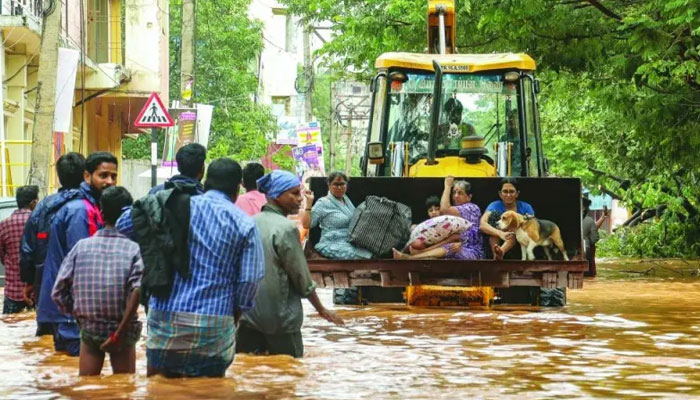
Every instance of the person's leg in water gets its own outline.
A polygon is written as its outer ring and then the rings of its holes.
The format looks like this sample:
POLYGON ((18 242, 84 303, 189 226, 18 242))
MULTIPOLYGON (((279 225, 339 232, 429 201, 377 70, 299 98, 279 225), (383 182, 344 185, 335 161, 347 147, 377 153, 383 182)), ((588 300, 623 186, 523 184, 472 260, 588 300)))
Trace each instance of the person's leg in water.
POLYGON ((92 350, 85 343, 81 343, 80 347, 79 370, 79 375, 83 376, 100 375, 103 367, 105 354, 104 352, 92 350))
POLYGON ((131 345, 129 346, 125 346, 118 351, 110 352, 110 361, 112 368, 114 374, 131 374, 135 373, 135 362, 136 358, 135 351, 135 345, 131 345))

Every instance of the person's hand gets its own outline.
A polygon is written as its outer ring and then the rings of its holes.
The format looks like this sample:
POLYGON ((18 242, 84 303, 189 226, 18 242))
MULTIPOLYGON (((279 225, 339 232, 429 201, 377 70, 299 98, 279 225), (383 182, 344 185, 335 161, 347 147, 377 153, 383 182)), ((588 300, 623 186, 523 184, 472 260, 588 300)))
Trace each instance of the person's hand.
POLYGON ((454 253, 459 251, 461 248, 461 243, 459 242, 452 242, 450 246, 450 253, 454 253))
POLYGON ((500 240, 506 241, 514 237, 515 236, 513 232, 508 232, 500 231, 499 236, 502 239, 500 240))
POLYGON ((34 294, 34 286, 32 285, 27 284, 23 290, 23 301, 30 306, 34 305, 35 292, 34 294))
POLYGON ((305 190, 304 192, 304 196, 306 200, 306 208, 311 208, 311 207, 313 204, 314 198, 314 194, 313 192, 309 190, 305 190))
POLYGON ((607 206, 604 206, 603 213, 604 216, 607 217, 610 215, 610 211, 607 206))
POLYGON ((323 310, 319 311, 319 315, 326 320, 338 326, 344 326, 345 324, 342 318, 340 318, 337 314, 330 310, 324 308, 323 310))
POLYGON ((444 181, 445 187, 450 188, 452 188, 454 184, 454 179, 456 179, 452 176, 447 176, 444 181))
POLYGON ((113 352, 119 350, 119 344, 121 340, 121 334, 115 332, 108 337, 100 346, 100 350, 104 352, 109 352, 107 353, 113 352))

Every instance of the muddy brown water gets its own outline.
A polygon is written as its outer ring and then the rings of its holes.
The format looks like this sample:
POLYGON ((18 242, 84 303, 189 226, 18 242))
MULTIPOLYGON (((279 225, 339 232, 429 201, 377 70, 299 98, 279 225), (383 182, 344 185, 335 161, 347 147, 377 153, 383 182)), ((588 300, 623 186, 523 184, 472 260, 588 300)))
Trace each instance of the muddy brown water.
MULTIPOLYGON (((238 356, 224 379, 185 379, 145 378, 145 341, 139 342, 137 350, 137 375, 113 376, 107 363, 101 377, 78 378, 77 359, 53 353, 50 337, 34 338, 34 314, 28 313, 3 317, 0 323, 0 398, 46 399, 67 398, 87 399, 146 398, 180 399, 259 398, 327 398, 350 399, 381 398, 543 398, 700 398, 700 279, 679 277, 605 278, 585 281, 583 290, 568 292, 569 304, 562 309, 542 309, 523 307, 506 307, 487 309, 423 309, 394 305, 378 305, 359 308, 335 307, 347 323, 347 327, 335 327, 322 320, 308 306, 303 331, 306 355, 301 361, 286 357, 238 356)), ((321 291, 326 304, 330 304, 330 291, 321 291)))

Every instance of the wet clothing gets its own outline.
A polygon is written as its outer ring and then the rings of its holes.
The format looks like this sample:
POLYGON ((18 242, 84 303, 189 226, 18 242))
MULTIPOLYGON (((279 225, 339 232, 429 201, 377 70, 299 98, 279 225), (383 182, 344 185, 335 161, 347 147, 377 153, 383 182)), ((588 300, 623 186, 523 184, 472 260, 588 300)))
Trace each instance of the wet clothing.
POLYGON ((2 314, 13 314, 21 312, 29 308, 27 304, 23 301, 17 301, 13 300, 6 296, 5 295, 3 303, 3 307, 2 314))
POLYGON ((23 302, 25 283, 20 280, 20 245, 25 225, 31 214, 32 210, 26 208, 16 210, 7 218, 0 223, 0 259, 5 268, 5 282, 4 293, 5 297, 17 302, 23 302))
POLYGON ((46 323, 44 324, 50 326, 49 330, 53 337, 55 351, 67 352, 70 356, 78 356, 80 348, 80 330, 76 322, 70 322, 68 323, 46 323))
POLYGON ((482 236, 479 229, 481 214, 479 207, 473 203, 467 203, 455 207, 459 212, 461 217, 471 223, 470 228, 463 232, 460 237, 461 246, 459 250, 455 252, 450 251, 451 243, 441 246, 448 251, 445 259, 470 260, 480 259, 484 258, 482 240, 482 236))
POLYGON ((596 244, 599 240, 598 228, 594 219, 587 213, 582 220, 582 232, 585 248, 586 257, 589 263, 589 267, 588 271, 584 272, 584 276, 596 276, 597 274, 595 260, 595 256, 596 244))
MULTIPOLYGON (((529 203, 522 201, 516 200, 516 210, 518 214, 525 215, 534 216, 535 214, 533 207, 529 203)), ((507 211, 505 203, 501 200, 496 200, 489 204, 484 212, 500 213, 501 214, 507 211)))
POLYGON ((255 298, 255 306, 241 317, 241 321, 246 323, 249 327, 267 335, 273 335, 300 332, 303 320, 303 312, 301 300, 312 294, 316 286, 312 280, 300 241, 297 227, 292 221, 286 218, 277 206, 268 204, 263 207, 263 211, 254 218, 261 235, 265 261, 265 274, 255 298))
POLYGON ((156 368, 167 375, 206 376, 222 376, 232 361, 235 350, 235 313, 248 311, 252 306, 258 284, 265 272, 262 246, 259 233, 253 220, 232 203, 229 196, 220 191, 210 190, 203 195, 190 198, 190 224, 188 245, 190 257, 189 264, 189 276, 186 280, 176 273, 172 292, 165 298, 151 297, 149 303, 147 353, 149 366, 156 368))
MULTIPOLYGON (((96 334, 86 330, 80 330, 80 341, 84 344, 94 353, 102 353, 100 346, 109 338, 109 334, 96 334)), ((139 323, 139 329, 136 331, 132 329, 128 330, 121 338, 121 340, 118 345, 118 351, 122 351, 127 349, 130 347, 134 347, 140 338, 141 326, 139 323)))
POLYGON ((197 194, 203 194, 204 190, 203 186, 200 181, 190 177, 183 175, 179 174, 171 177, 169 180, 162 184, 157 185, 153 187, 149 190, 148 194, 154 194, 162 190, 166 189, 167 183, 175 183, 190 184, 196 186, 197 190, 197 194))
POLYGON ((261 354, 272 355, 278 355, 282 354, 291 356, 297 358, 303 357, 303 342, 302 335, 300 331, 289 333, 275 334, 273 335, 265 334, 253 328, 244 321, 242 321, 236 333, 236 353, 243 353, 261 354))
POLYGON ((86 182, 82 182, 80 186, 83 198, 75 198, 69 201, 56 212, 51 221, 47 253, 37 311, 37 318, 38 322, 61 324, 61 332, 54 338, 63 341, 70 341, 74 343, 54 343, 57 349, 62 348, 72 348, 77 341, 79 349, 79 331, 72 316, 61 312, 53 300, 51 295, 59 269, 65 257, 79 240, 89 237, 103 227, 103 221, 98 205, 99 193, 93 192, 91 188, 86 182), (63 325, 73 325, 71 328, 63 325))
MULTIPOLYGON (((41 286, 48 245, 51 222, 56 212, 68 202, 74 199, 83 199, 83 193, 79 188, 69 189, 60 188, 57 193, 47 196, 37 204, 25 226, 21 244, 20 259, 20 276, 23 282, 34 285, 35 305, 40 303, 41 286)), ((50 323, 37 322, 36 336, 52 335, 55 327, 50 323)))
POLYGON ((263 206, 267 203, 266 196, 262 193, 256 190, 253 190, 239 196, 238 197, 235 204, 243 211, 248 215, 253 216, 261 212, 263 206))
MULTIPOLYGON (((107 337, 116 330, 121 322, 129 297, 134 289, 139 288, 143 269, 143 265, 138 245, 112 228, 104 228, 91 237, 80 240, 64 259, 56 279, 52 294, 53 299, 64 314, 72 314, 77 321, 82 331, 94 335, 107 337)), ((138 337, 141 330, 141 324, 135 315, 127 331, 138 337)))
POLYGON ((151 309, 148 315, 148 335, 146 344, 147 348, 146 352, 149 368, 154 368, 166 376, 221 377, 233 361, 235 353, 235 339, 236 333, 234 317, 227 315, 207 315, 184 312, 174 312, 151 309))
POLYGON ((355 210, 354 206, 346 194, 344 197, 344 203, 337 199, 330 192, 328 195, 319 199, 314 205, 311 212, 311 228, 321 227, 321 236, 319 242, 315 245, 315 249, 324 257, 332 259, 369 259, 373 257, 370 251, 352 245, 349 241, 349 225, 355 210))
POLYGON ((130 215, 122 220, 123 226, 130 224, 134 227, 127 230, 133 232, 132 239, 136 241, 140 247, 145 266, 145 270, 142 282, 142 296, 143 304, 148 304, 148 299, 151 295, 166 299, 170 294, 173 286, 176 272, 181 278, 187 279, 189 275, 189 266, 190 255, 188 245, 188 238, 190 223, 190 198, 197 194, 196 186, 190 184, 166 182, 166 189, 138 200, 134 203, 130 215))

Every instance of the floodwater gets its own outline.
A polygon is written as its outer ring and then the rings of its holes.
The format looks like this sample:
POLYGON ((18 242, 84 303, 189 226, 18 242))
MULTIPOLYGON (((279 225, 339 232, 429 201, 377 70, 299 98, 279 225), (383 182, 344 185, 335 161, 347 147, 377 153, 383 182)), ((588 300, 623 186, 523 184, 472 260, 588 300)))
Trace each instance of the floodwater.
MULTIPOLYGON (((309 306, 303 330, 306 354, 300 361, 284 356, 265 357, 239 355, 223 379, 184 379, 146 378, 144 340, 138 343, 137 375, 133 376, 113 376, 107 363, 101 377, 78 378, 76 359, 53 353, 50 338, 34 338, 33 314, 28 313, 2 318, 0 322, 0 398, 54 399, 59 398, 97 399, 138 398, 189 399, 241 398, 245 399, 318 398, 358 399, 373 398, 494 398, 502 399, 605 398, 700 398, 700 279, 696 277, 635 277, 606 274, 606 269, 615 265, 603 265, 602 277, 585 281, 583 290, 568 291, 569 303, 562 309, 541 309, 522 307, 483 309, 418 309, 395 305, 368 306, 363 308, 335 307, 346 321, 347 327, 335 327, 315 316, 309 306)), ((322 291, 324 301, 330 304, 330 292, 322 291)))

